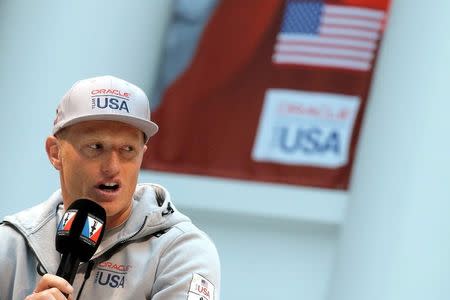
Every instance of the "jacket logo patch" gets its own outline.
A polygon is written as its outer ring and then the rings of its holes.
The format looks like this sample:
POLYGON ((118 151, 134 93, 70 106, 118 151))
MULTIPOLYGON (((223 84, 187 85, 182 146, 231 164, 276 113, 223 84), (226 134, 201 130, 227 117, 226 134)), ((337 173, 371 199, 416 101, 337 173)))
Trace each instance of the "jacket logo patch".
POLYGON ((189 291, 188 296, 188 300, 214 300, 214 290, 215 288, 213 284, 202 276, 196 273, 193 273, 193 277, 191 282, 189 291))
POLYGON ((128 272, 132 267, 131 265, 116 264, 109 261, 99 263, 98 270, 95 276, 94 283, 100 285, 105 286, 111 288, 125 288, 126 284, 126 276, 128 272))

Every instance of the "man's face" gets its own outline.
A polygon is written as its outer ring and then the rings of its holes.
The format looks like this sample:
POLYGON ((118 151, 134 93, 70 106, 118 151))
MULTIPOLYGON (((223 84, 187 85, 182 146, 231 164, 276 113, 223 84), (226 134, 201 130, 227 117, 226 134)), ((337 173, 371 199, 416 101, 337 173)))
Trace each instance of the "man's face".
POLYGON ((135 190, 138 176, 144 153, 146 149, 143 134, 140 130, 120 122, 110 121, 86 121, 67 127, 57 138, 52 137, 57 145, 53 152, 58 149, 58 159, 52 160, 52 148, 47 146, 51 162, 60 172, 61 187, 64 203, 66 208, 74 201, 80 198, 87 198, 93 200, 105 208, 107 216, 107 227, 112 228, 121 224, 127 219, 131 211, 132 203, 132 196, 135 190))

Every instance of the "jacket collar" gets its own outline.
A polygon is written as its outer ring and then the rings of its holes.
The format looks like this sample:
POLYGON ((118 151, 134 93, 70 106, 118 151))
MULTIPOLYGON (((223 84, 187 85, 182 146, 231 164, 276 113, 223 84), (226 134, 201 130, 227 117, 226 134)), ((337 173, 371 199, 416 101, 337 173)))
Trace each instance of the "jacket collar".
MULTIPOLYGON (((129 218, 115 241, 111 241, 109 245, 104 245, 102 252, 106 251, 121 241, 137 239, 154 233, 170 227, 177 223, 185 221, 191 221, 187 217, 178 212, 171 202, 170 196, 167 190, 160 185, 152 184, 138 184, 133 199, 133 210, 129 218)), ((60 262, 60 255, 55 248, 55 243, 56 229, 59 222, 57 215, 58 207, 63 204, 61 190, 58 190, 46 201, 36 206, 18 213, 14 215, 5 217, 4 222, 11 224, 25 239, 46 271, 54 274, 56 271, 60 262)), ((103 253, 95 253, 94 258, 99 256, 103 253)))

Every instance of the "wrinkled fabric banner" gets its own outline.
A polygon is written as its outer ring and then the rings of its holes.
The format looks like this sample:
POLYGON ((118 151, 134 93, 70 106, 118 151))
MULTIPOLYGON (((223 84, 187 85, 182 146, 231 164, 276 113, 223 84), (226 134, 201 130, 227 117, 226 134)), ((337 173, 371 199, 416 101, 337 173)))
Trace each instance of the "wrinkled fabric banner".
POLYGON ((149 150, 144 158, 143 168, 164 171, 225 177, 239 179, 282 183, 334 189, 347 189, 377 54, 387 18, 388 0, 333 1, 291 0, 250 1, 224 0, 217 4, 200 38, 188 67, 163 91, 161 102, 151 117, 160 125, 160 132, 149 141, 149 150))

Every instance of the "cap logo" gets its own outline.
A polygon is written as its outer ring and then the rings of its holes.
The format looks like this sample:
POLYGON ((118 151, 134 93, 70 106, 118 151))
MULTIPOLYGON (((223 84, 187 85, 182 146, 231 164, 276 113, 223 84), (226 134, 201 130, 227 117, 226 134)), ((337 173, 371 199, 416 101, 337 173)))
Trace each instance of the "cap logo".
POLYGON ((125 92, 115 89, 97 89, 91 91, 91 95, 92 109, 104 109, 109 108, 109 109, 122 111, 123 110, 129 113, 129 109, 126 101, 130 101, 129 96, 130 98, 130 93, 125 92))
POLYGON ((124 98, 125 100, 129 100, 128 98, 131 96, 130 93, 121 91, 122 90, 114 89, 96 89, 91 91, 91 95, 110 95, 119 96, 119 98, 124 98))
POLYGON ((126 101, 115 98, 102 97, 98 97, 96 98, 92 98, 92 109, 96 109, 96 108, 100 109, 104 109, 109 108, 115 110, 120 110, 118 111, 125 110, 129 114, 129 110, 126 101))

